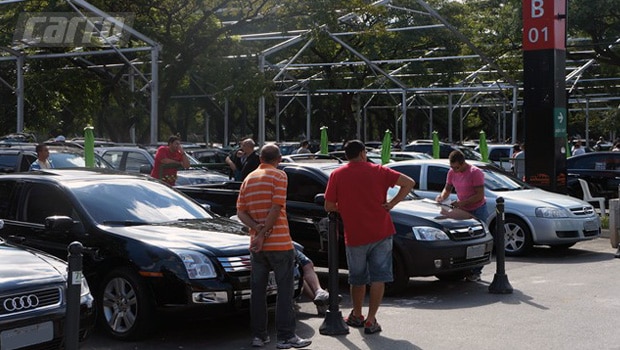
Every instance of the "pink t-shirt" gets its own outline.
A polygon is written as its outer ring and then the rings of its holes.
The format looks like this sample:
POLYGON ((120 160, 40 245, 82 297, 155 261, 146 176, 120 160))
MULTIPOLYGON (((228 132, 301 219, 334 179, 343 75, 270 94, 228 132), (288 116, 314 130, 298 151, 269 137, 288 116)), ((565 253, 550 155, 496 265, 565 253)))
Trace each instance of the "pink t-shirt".
MULTIPOLYGON (((456 172, 450 169, 447 175, 447 183, 453 186, 456 190, 459 201, 467 199, 475 194, 475 187, 480 186, 484 186, 484 174, 480 169, 472 165, 467 164, 463 172, 456 172)), ((486 200, 483 198, 482 200, 460 208, 467 211, 472 211, 486 204, 486 200)))

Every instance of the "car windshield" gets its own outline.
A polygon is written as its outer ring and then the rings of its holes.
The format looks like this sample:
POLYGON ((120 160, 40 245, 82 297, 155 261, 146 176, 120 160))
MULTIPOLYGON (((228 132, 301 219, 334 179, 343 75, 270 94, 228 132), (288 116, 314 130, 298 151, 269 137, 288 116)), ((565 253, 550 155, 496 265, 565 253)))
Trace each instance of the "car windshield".
POLYGON ((520 190, 526 188, 532 188, 529 185, 508 174, 501 171, 496 170, 491 167, 481 167, 485 177, 485 187, 492 191, 509 191, 520 190))
MULTIPOLYGON (((395 186, 388 189, 387 194, 387 201, 391 201, 398 193, 400 189, 400 186, 396 185, 395 186)), ((406 200, 410 200, 418 198, 416 194, 412 191, 403 199, 406 200)))
MULTIPOLYGON (((78 153, 56 152, 50 152, 49 158, 53 164, 55 168, 64 168, 81 167, 85 167, 85 161, 84 156, 78 153)), ((95 167, 102 168, 114 168, 99 156, 95 155, 95 167)))
POLYGON ((114 224, 121 225, 162 223, 180 220, 213 218, 210 214, 199 205, 166 186, 155 182, 142 180, 122 181, 116 180, 106 181, 70 183, 68 185, 79 201, 95 221, 100 224, 114 224))

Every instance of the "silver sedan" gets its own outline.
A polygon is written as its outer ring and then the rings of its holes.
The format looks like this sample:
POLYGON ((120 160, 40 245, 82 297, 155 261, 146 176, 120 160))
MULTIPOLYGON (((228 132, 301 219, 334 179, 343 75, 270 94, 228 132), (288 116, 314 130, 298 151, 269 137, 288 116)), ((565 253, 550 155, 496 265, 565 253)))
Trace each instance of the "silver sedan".
MULTIPOLYGON (((491 231, 495 232, 496 206, 496 198, 503 197, 505 201, 505 242, 506 254, 514 256, 526 255, 533 245, 548 245, 553 248, 566 249, 578 242, 599 237, 601 232, 600 219, 591 204, 576 198, 543 190, 529 185, 487 163, 472 161, 467 162, 481 168, 485 175, 485 194, 490 215, 487 223, 491 231)), ((413 178, 416 182, 415 193, 422 197, 434 200, 444 187, 447 173, 450 169, 448 159, 433 159, 431 160, 414 160, 392 163, 385 165, 413 178)), ((451 193, 451 199, 456 200, 456 193, 451 193)))

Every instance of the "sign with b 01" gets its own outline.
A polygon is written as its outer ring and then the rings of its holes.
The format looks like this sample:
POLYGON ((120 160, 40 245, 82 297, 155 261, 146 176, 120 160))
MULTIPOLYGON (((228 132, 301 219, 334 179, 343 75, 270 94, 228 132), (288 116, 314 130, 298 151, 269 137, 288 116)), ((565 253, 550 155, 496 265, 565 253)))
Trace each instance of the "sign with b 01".
POLYGON ((566 25, 566 0, 523 0, 522 4, 523 20, 523 50, 565 49, 566 25))

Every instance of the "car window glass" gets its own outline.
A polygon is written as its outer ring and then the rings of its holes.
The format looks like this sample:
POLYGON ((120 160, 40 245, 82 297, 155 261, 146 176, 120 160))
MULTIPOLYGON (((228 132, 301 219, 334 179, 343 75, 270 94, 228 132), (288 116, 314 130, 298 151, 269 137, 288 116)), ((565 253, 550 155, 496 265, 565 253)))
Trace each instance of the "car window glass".
POLYGON ((414 187, 417 187, 420 182, 420 172, 421 166, 419 165, 410 165, 408 166, 395 166, 391 168, 395 170, 410 177, 416 182, 416 186, 414 187))
POLYGON ((325 187, 317 180, 305 174, 293 172, 291 173, 287 173, 288 177, 287 200, 311 203, 314 203, 314 198, 316 194, 325 192, 325 187))
POLYGON ((122 152, 118 151, 107 151, 103 156, 103 158, 111 164, 114 168, 119 169, 121 164, 122 156, 122 152))
POLYGON ((0 171, 5 172, 10 172, 14 171, 17 161, 18 154, 3 154, 1 155, 0 156, 0 171))
POLYGON ((140 167, 143 165, 150 165, 149 161, 144 155, 137 152, 128 152, 126 161, 125 166, 125 171, 132 172, 140 172, 140 167))
POLYGON ((489 159, 493 161, 508 160, 503 158, 509 158, 509 150, 507 149, 501 149, 495 148, 497 149, 492 149, 489 154, 489 159))
POLYGON ((441 192, 445 186, 447 175, 449 169, 444 167, 434 166, 429 166, 427 176, 427 189, 430 191, 434 191, 441 192))
POLYGON ((73 217, 73 208, 67 197, 57 188, 53 186, 45 184, 35 184, 37 183, 31 185, 27 192, 24 208, 24 220, 33 223, 44 224, 46 217, 58 215, 73 217))
POLYGON ((15 210, 15 206, 10 206, 13 201, 14 193, 16 186, 16 181, 4 181, 0 183, 0 219, 16 220, 15 210))

